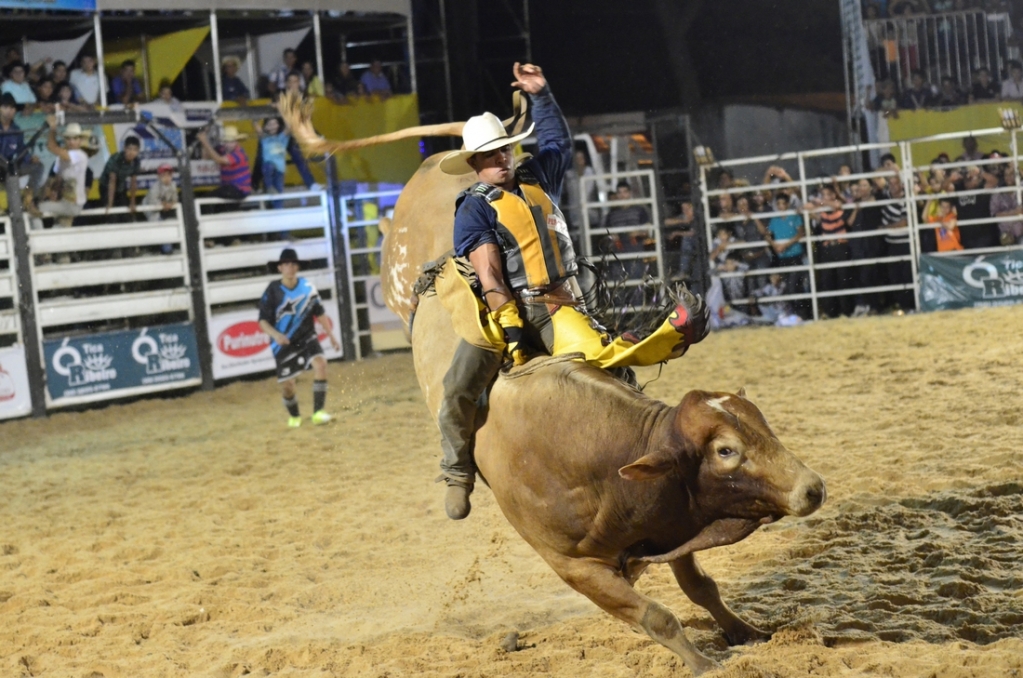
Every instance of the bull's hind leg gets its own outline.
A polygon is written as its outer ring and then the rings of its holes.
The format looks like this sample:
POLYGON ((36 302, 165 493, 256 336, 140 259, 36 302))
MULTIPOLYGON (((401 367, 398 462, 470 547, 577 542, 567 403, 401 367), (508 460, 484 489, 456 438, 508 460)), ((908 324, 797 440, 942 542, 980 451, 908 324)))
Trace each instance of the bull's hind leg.
POLYGON ((693 554, 689 554, 671 562, 671 568, 680 586, 687 596, 696 604, 707 609, 722 628, 730 645, 737 645, 770 640, 771 634, 749 624, 736 615, 722 600, 717 586, 713 579, 701 568, 693 554))
POLYGON ((607 565, 593 560, 558 557, 546 558, 551 567, 574 589, 584 595, 608 613, 636 627, 640 627, 653 639, 679 655, 696 677, 705 672, 720 667, 717 663, 700 653, 687 638, 680 622, 668 608, 638 593, 618 571, 607 565))

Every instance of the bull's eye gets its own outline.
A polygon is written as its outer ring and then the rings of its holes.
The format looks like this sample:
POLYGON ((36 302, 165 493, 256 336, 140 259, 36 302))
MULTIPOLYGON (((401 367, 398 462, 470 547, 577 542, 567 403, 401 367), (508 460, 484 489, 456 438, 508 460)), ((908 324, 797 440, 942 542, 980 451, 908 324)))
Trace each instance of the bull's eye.
POLYGON ((730 448, 724 447, 719 449, 717 453, 721 459, 729 459, 733 457, 737 454, 735 450, 730 448))

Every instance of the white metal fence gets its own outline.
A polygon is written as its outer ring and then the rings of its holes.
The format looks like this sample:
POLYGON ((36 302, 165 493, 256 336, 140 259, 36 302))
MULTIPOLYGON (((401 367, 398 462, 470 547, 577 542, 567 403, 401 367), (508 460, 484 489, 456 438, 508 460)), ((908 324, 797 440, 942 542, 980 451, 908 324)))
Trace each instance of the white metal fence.
POLYGON ((609 282, 620 287, 615 299, 616 311, 646 308, 646 300, 634 296, 631 292, 647 277, 663 279, 665 275, 660 209, 657 193, 657 184, 653 170, 635 170, 613 173, 581 176, 580 203, 578 211, 582 218, 582 227, 579 236, 582 255, 604 270, 609 282), (623 181, 628 183, 631 197, 591 201, 587 196, 604 194, 598 188, 615 185, 623 181))
POLYGON ((401 192, 400 187, 391 190, 364 191, 351 195, 343 195, 341 199, 341 230, 347 246, 349 281, 349 297, 352 301, 352 333, 355 339, 356 358, 360 359, 369 352, 408 345, 404 338, 403 323, 385 307, 381 288, 380 271, 382 240, 379 224, 381 219, 394 205, 401 192))
POLYGON ((5 216, 0 218, 0 348, 11 345, 22 343, 21 328, 18 307, 18 288, 11 222, 9 218, 5 216))
MULTIPOLYGON (((220 379, 274 369, 274 361, 268 349, 269 339, 258 327, 257 303, 270 283, 281 277, 269 263, 278 259, 283 249, 292 248, 305 263, 300 274, 316 287, 335 330, 340 326, 333 246, 327 195, 317 190, 282 194, 253 195, 238 203, 226 203, 220 199, 204 198, 195 200, 201 242, 200 257, 213 362, 213 378, 220 379)), ((325 340, 324 351, 328 358, 341 357, 325 340)))
POLYGON ((927 74, 929 80, 936 83, 945 76, 951 77, 967 91, 972 86, 975 72, 981 68, 987 68, 995 82, 1007 75, 1006 66, 1009 59, 1019 59, 1019 49, 1011 39, 1013 32, 1009 14, 990 14, 977 10, 966 11, 928 15, 903 16, 886 19, 871 19, 864 21, 871 63, 878 78, 891 78, 900 90, 908 89, 912 71, 918 69, 927 74))
MULTIPOLYGON (((913 306, 919 307, 918 259, 922 251, 948 257, 964 251, 935 252, 927 237, 939 225, 922 219, 923 208, 929 200, 946 197, 966 205, 977 199, 986 202, 998 194, 1015 195, 1017 208, 1023 204, 1023 182, 1020 178, 1019 132, 996 128, 946 134, 890 144, 870 144, 722 161, 713 168, 700 167, 704 215, 712 214, 711 205, 726 196, 734 201, 759 191, 792 193, 792 207, 784 211, 760 211, 746 215, 729 212, 705 219, 708 250, 718 261, 711 260, 712 275, 722 280, 744 280, 743 294, 733 294, 728 303, 740 307, 749 305, 754 294, 748 283, 761 284, 772 274, 784 274, 788 283, 803 277, 795 290, 790 283, 785 293, 761 297, 759 302, 808 302, 813 319, 819 318, 824 300, 913 291, 913 306), (842 210, 879 209, 892 205, 903 207, 906 225, 825 235, 814 226, 818 216, 827 209, 814 205, 810 196, 824 185, 848 186, 862 179, 887 181, 889 193, 863 201, 843 199, 842 210), (761 252, 773 246, 752 227, 758 219, 767 227, 771 218, 797 215, 801 218, 806 253, 798 262, 769 257, 767 266, 725 266, 728 253, 740 255, 750 251, 761 252), (893 154, 899 162, 897 167, 841 176, 809 176, 805 169, 809 159, 830 158, 836 171, 840 164, 852 165, 853 155, 873 150, 893 154), (944 162, 921 162, 934 142, 960 141, 968 136, 1004 149, 1002 157, 944 162), (981 175, 1002 173, 1004 185, 945 192, 928 186, 932 174, 953 181, 952 172, 975 173, 981 167, 981 175), (724 169, 750 183, 726 188, 707 185, 714 168, 724 169), (869 276, 860 275, 866 267, 886 267, 889 279, 871 285, 869 276), (724 244, 714 239, 720 227, 741 228, 742 236, 724 244), (850 245, 848 255, 834 261, 827 249, 839 241, 850 245), (760 179, 758 174, 765 164, 785 170, 786 176, 760 179), (885 247, 853 247, 853 243, 883 240, 885 247), (842 271, 842 279, 836 281, 832 271, 842 271)), ((958 220, 961 233, 1023 220, 1019 214, 993 215, 958 220)), ((965 253, 979 255, 1023 248, 1023 244, 998 244, 968 247, 965 253)), ((963 237, 973 243, 983 243, 983 239, 963 237)))

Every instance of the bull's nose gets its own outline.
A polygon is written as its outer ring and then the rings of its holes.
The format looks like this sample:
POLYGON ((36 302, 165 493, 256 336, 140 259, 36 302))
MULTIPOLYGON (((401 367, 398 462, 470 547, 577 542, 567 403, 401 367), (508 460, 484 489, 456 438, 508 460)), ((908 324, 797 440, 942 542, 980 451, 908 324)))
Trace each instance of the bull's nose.
POLYGON ((810 486, 806 491, 806 502, 815 510, 821 507, 826 500, 827 495, 826 486, 822 479, 820 479, 817 484, 810 486))

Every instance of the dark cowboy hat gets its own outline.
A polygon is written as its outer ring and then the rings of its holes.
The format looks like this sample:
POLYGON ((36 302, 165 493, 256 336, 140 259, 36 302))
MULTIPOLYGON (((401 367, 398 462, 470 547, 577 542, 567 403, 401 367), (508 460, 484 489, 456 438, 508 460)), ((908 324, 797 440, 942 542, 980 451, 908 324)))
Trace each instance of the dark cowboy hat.
POLYGON ((301 269, 306 263, 304 260, 299 259, 296 251, 291 248, 286 248, 282 251, 279 260, 268 262, 268 267, 272 272, 276 272, 279 265, 283 263, 297 263, 301 269))

